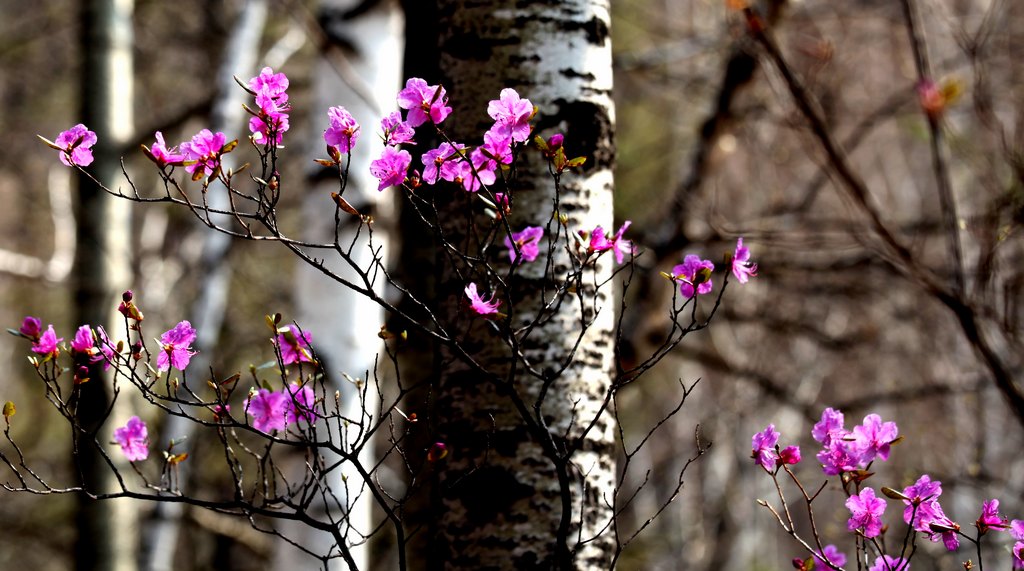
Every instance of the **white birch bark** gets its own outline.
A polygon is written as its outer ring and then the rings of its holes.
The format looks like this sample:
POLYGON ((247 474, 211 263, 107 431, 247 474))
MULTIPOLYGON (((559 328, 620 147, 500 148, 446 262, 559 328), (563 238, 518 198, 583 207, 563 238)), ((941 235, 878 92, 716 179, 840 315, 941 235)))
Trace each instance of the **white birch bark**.
MULTIPOLYGON (((596 292, 593 285, 609 279, 612 267, 606 255, 581 286, 585 304, 570 294, 523 344, 523 356, 535 370, 554 377, 547 394, 541 397, 542 378, 516 371, 512 387, 530 409, 542 398, 536 420, 545 425, 554 447, 560 450, 582 436, 583 442, 567 470, 568 482, 559 482, 558 470, 536 434, 529 431, 499 385, 457 362, 441 372, 436 421, 451 453, 438 477, 442 508, 433 557, 435 563, 449 569, 608 568, 614 545, 606 527, 612 515, 615 472, 612 417, 605 412, 584 437, 580 432, 594 420, 612 379, 615 304, 609 283, 596 292), (569 533, 561 543, 557 534, 566 510, 561 493, 565 485, 571 493, 569 533), (584 320, 589 328, 574 350, 584 320), (556 373, 565 359, 573 362, 560 374, 556 373)), ((608 1, 529 2, 502 0, 487 1, 439 1, 441 72, 453 109, 449 134, 461 143, 478 144, 491 121, 484 112, 503 87, 512 87, 539 107, 534 129, 545 136, 562 131, 570 156, 587 156, 586 166, 563 177, 558 206, 571 232, 612 225, 613 100, 608 1)), ((513 193, 510 227, 545 226, 551 217, 556 186, 536 148, 523 152, 513 193)), ((519 269, 511 298, 517 300, 512 326, 518 328, 536 316, 573 265, 568 251, 561 246, 550 249, 550 276, 540 259, 519 269)), ((514 355, 479 319, 464 346, 488 372, 505 378, 514 355)), ((461 299, 462 278, 449 274, 440 289, 452 299, 461 299)), ((443 212, 441 221, 465 219, 465 213, 443 212)), ((456 223, 448 229, 457 245, 460 231, 456 223)))
MULTIPOLYGON (((327 109, 333 106, 345 106, 361 126, 360 138, 352 153, 348 184, 344 196, 355 208, 374 217, 373 246, 386 261, 390 248, 389 226, 393 218, 393 200, 377 191, 377 181, 369 172, 369 162, 380 155, 383 148, 378 132, 381 117, 396 108, 395 97, 401 85, 404 18, 396 1, 384 0, 357 15, 348 12, 361 3, 354 0, 322 0, 319 15, 327 40, 326 53, 315 66, 310 156, 327 156, 322 135, 327 125, 327 109)), ((377 334, 385 318, 380 306, 324 277, 320 271, 302 263, 297 271, 295 295, 298 324, 313 335, 313 345, 324 364, 329 383, 341 392, 341 415, 368 424, 377 414, 377 401, 374 392, 374 359, 381 347, 377 334), (370 390, 364 403, 354 385, 343 379, 343 373, 368 383, 370 390)), ((328 483, 343 508, 313 504, 311 512, 330 510, 334 519, 344 518, 342 525, 358 569, 369 569, 368 536, 372 530, 370 498, 360 477, 348 462, 339 469, 331 473, 328 483)), ((334 206, 329 193, 339 191, 335 174, 317 166, 303 204, 303 240, 328 243, 334 239, 334 206)), ((316 553, 337 553, 332 535, 284 522, 278 529, 316 553)), ((309 556, 282 542, 275 554, 274 568, 284 570, 303 568, 309 564, 309 556)), ((363 227, 352 249, 352 258, 362 270, 371 271, 376 263, 363 227)), ((358 429, 356 423, 343 439, 349 444, 362 445, 360 457, 365 466, 373 466, 372 442, 356 442, 358 429)), ((328 256, 324 264, 342 277, 357 283, 361 281, 346 263, 328 256)), ((351 244, 358 228, 343 222, 339 242, 343 245, 351 244)), ((383 294, 383 279, 378 276, 374 289, 383 294)), ((343 562, 334 558, 330 568, 342 568, 343 562)), ((328 466, 337 459, 326 458, 328 466)))

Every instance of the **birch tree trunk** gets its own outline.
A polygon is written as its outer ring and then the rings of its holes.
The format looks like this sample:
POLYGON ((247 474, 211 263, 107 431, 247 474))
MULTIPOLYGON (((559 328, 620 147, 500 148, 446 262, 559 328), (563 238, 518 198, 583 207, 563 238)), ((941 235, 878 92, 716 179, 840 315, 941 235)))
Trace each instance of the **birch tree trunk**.
MULTIPOLYGON (((314 76, 314 104, 309 117, 313 124, 308 155, 325 156, 325 145, 322 136, 329 106, 345 106, 361 126, 361 136, 352 153, 345 198, 360 211, 374 216, 372 251, 365 228, 345 220, 338 241, 347 246, 356 240, 351 256, 358 266, 372 274, 381 275, 373 269, 377 255, 386 260, 390 250, 393 200, 377 191, 377 181, 369 172, 370 161, 380 155, 383 145, 378 134, 381 117, 396 108, 395 97, 401 84, 403 16, 397 1, 322 0, 317 16, 325 34, 314 76)), ((318 270, 302 263, 297 270, 295 296, 297 308, 296 321, 314 336, 313 343, 330 381, 341 393, 341 416, 355 420, 343 442, 360 447, 359 459, 367 468, 373 465, 373 445, 359 426, 360 421, 366 427, 376 416, 379 402, 374 393, 374 360, 381 346, 377 334, 386 319, 379 305, 327 278, 318 270), (343 373, 367 383, 369 391, 361 396, 355 385, 343 379, 343 373)), ((359 473, 347 462, 340 469, 332 472, 328 483, 343 511, 332 516, 345 519, 342 525, 351 548, 352 557, 359 569, 369 569, 369 536, 373 529, 371 521, 371 498, 359 473)), ((334 220, 323 213, 335 209, 329 193, 339 191, 335 172, 317 166, 303 206, 303 239, 315 242, 331 242, 334 238, 334 220)), ((318 553, 329 553, 335 539, 328 533, 283 523, 304 547, 318 553)), ((283 570, 305 568, 310 562, 309 556, 282 542, 275 555, 274 568, 283 570)), ((324 264, 348 280, 359 281, 356 273, 346 264, 328 257, 324 264)), ((338 512, 336 507, 313 503, 312 510, 338 512)), ((342 568, 343 560, 333 559, 330 568, 342 568)), ((383 294, 383 278, 374 283, 379 294, 383 294)), ((327 465, 338 460, 327 457, 327 465)))
MULTIPOLYGON (((534 131, 545 136, 564 132, 568 156, 587 156, 586 166, 562 177, 559 192, 536 148, 524 150, 512 188, 511 230, 517 231, 528 225, 547 227, 541 249, 549 258, 520 266, 505 283, 511 302, 509 332, 539 318, 537 327, 524 339, 518 332, 519 358, 484 319, 476 319, 461 344, 486 374, 448 350, 441 373, 435 421, 451 453, 437 480, 441 509, 432 556, 434 569, 607 569, 615 546, 608 530, 614 495, 613 419, 599 411, 612 381, 615 305, 609 284, 597 291, 594 286, 611 278, 610 256, 603 256, 574 292, 555 302, 571 268, 579 263, 565 245, 565 229, 560 244, 548 246, 560 224, 552 209, 567 217, 567 232, 612 226, 613 111, 609 0, 575 0, 559 2, 441 0, 438 4, 441 83, 447 88, 454 111, 446 130, 457 141, 478 145, 491 122, 486 105, 508 86, 538 107, 534 131)), ((466 244, 471 220, 464 192, 445 205, 440 217, 451 244, 466 244)), ((449 315, 457 313, 467 279, 466 268, 448 268, 439 287, 442 300, 450 300, 449 315)))
MULTIPOLYGON (((132 55, 133 0, 90 0, 81 4, 83 66, 81 70, 82 122, 97 133, 98 141, 94 148, 95 163, 89 169, 99 181, 110 188, 117 188, 120 175, 119 152, 132 135, 133 124, 132 55)), ((110 197, 86 177, 78 177, 79 190, 77 239, 79 246, 75 255, 73 280, 75 324, 103 325, 112 333, 116 305, 120 292, 127 288, 130 278, 130 202, 110 197)), ((75 549, 76 569, 129 571, 135 568, 137 506, 128 500, 97 501, 78 495, 77 538, 75 549)), ((111 397, 109 377, 97 363, 90 370, 91 382, 82 384, 78 418, 85 430, 97 430, 111 397)), ((78 455, 83 485, 91 492, 102 493, 116 489, 114 475, 89 437, 81 438, 78 455)), ((116 409, 113 418, 104 424, 95 440, 101 444, 112 441, 112 429, 125 421, 116 409)), ((129 465, 118 458, 119 468, 124 474, 130 471, 129 465)))

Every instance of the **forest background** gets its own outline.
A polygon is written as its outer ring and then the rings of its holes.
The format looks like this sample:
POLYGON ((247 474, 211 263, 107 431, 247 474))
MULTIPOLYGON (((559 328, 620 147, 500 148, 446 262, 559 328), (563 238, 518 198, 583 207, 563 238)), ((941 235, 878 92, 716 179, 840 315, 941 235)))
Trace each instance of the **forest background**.
MULTIPOLYGON (((846 184, 795 102, 783 73, 748 36, 745 20, 719 0, 626 0, 612 3, 617 120, 616 221, 632 220, 640 271, 656 276, 693 250, 716 261, 743 235, 761 271, 747 288, 731 290, 712 328, 688 340, 648 378, 623 395, 627 434, 643 434, 676 403, 682 381, 701 380, 694 394, 638 458, 652 481, 627 515, 639 526, 675 489, 697 425, 712 450, 686 472, 682 493, 628 552, 622 568, 673 569, 684 559, 688 569, 783 569, 798 552, 754 499, 771 495, 770 481, 750 464, 750 435, 770 422, 810 451, 809 428, 826 405, 843 409, 852 420, 874 411, 899 423, 904 440, 882 471, 896 488, 926 472, 943 482, 951 517, 970 522, 984 499, 998 497, 1008 515, 1024 516, 1023 411, 1011 407, 955 314, 888 250, 862 207, 843 190, 846 184)), ((786 61, 806 86, 882 218, 919 264, 951 284, 957 272, 941 201, 931 127, 919 101, 919 74, 900 3, 884 1, 833 2, 807 0, 766 4, 786 61)), ((964 295, 1001 334, 1010 377, 1020 382, 1021 224, 1024 220, 1024 62, 1024 8, 1009 0, 920 0, 921 29, 931 51, 931 78, 961 91, 940 110, 939 151, 959 211, 955 230, 963 247, 964 295)), ((70 175, 34 134, 51 137, 78 121, 80 50, 77 7, 71 2, 2 0, 0 30, 0 201, 0 250, 0 322, 14 328, 27 313, 72 328, 67 236, 70 175), (41 269, 9 253, 52 262, 41 269)), ((136 147, 161 129, 170 142, 185 139, 206 124, 215 96, 215 74, 242 3, 228 0, 139 1, 135 4, 135 140, 124 152, 129 166, 144 167, 136 147)), ((157 207, 132 208, 132 282, 149 321, 173 324, 205 285, 194 281, 199 235, 184 212, 157 207)), ((272 357, 261 315, 292 312, 295 262, 283 249, 261 244, 238 244, 231 251, 230 305, 214 360, 237 370, 272 357)), ((72 498, 5 494, 1 503, 0 568, 71 569, 72 498)), ((261 49, 293 50, 282 68, 292 80, 293 139, 315 141, 320 118, 301 116, 318 58, 330 56, 319 50, 315 2, 271 2, 261 49)), ((31 443, 27 453, 52 474, 67 470, 66 426, 50 418, 19 339, 0 338, 0 362, 12 364, 0 382, 0 399, 17 401, 20 438, 31 443)), ((272 557, 273 544, 241 523, 208 518, 194 511, 186 519, 177 568, 256 568, 272 557)), ((624 331, 634 352, 656 344, 672 287, 654 278, 635 289, 624 331)), ((840 489, 828 489, 822 505, 823 534, 839 539, 845 528, 840 489)), ((927 545, 914 561, 917 568, 955 568, 956 559, 927 545)), ((316 149, 299 145, 284 158, 291 172, 308 172, 316 149)), ((285 224, 302 225, 299 196, 286 196, 280 210, 285 224)), ((195 486, 217 486, 216 476, 195 471, 195 486)))

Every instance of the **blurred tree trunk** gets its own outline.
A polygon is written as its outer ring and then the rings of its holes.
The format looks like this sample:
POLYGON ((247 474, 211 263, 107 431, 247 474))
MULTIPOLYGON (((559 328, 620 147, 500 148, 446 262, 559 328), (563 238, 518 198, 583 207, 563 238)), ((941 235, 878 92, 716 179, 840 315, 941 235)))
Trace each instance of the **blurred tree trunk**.
MULTIPOLYGON (((245 80, 258 72, 256 66, 267 15, 267 0, 248 0, 242 8, 228 38, 217 74, 217 96, 210 119, 210 129, 215 132, 225 132, 229 141, 243 137, 242 129, 247 117, 242 106, 248 102, 249 94, 237 85, 233 75, 245 80)), ((203 246, 199 261, 199 293, 189 310, 189 320, 198 332, 194 347, 199 351, 192 360, 191 371, 205 376, 213 364, 227 305, 232 267, 226 260, 234 239, 226 234, 212 231, 196 220, 195 231, 203 234, 203 246)), ((177 502, 157 502, 143 534, 145 541, 142 547, 141 569, 148 571, 169 571, 173 569, 185 505, 177 502)), ((171 415, 165 421, 160 442, 168 442, 174 439, 187 441, 200 425, 184 417, 171 415)), ((211 208, 228 210, 231 205, 226 193, 211 192, 208 199, 211 208)), ((186 483, 182 491, 188 493, 189 476, 195 467, 190 461, 178 465, 178 481, 186 483)), ((237 168, 234 155, 225 155, 222 160, 223 169, 237 168)))
MULTIPOLYGON (((383 294, 384 279, 373 269, 376 255, 386 259, 390 252, 394 206, 392 194, 377 192, 377 180, 370 174, 369 163, 383 151, 379 125, 382 117, 396 108, 395 98, 401 84, 403 16, 396 0, 321 0, 317 17, 323 34, 319 47, 321 54, 314 72, 314 97, 309 116, 311 123, 308 155, 326 156, 323 134, 329 106, 344 106, 361 126, 359 144, 353 148, 344 198, 361 212, 374 216, 372 252, 365 227, 360 228, 355 218, 345 218, 338 236, 342 248, 354 243, 350 256, 361 269, 378 276, 374 289, 383 294)), ((319 270, 302 263, 297 270, 295 296, 298 325, 313 334, 313 343, 332 386, 341 391, 341 416, 354 420, 342 442, 359 448, 360 461, 370 470, 374 462, 372 442, 365 438, 365 427, 377 417, 379 401, 376 396, 374 362, 380 347, 379 330, 386 320, 379 305, 325 277, 319 270), (363 399, 356 386, 341 375, 365 381, 369 391, 363 399)), ((353 558, 360 569, 369 569, 368 536, 372 532, 370 495, 350 462, 331 473, 328 483, 341 507, 314 502, 309 510, 342 518, 353 558)), ((303 240, 328 243, 334 240, 334 220, 322 213, 335 208, 329 194, 339 191, 336 172, 315 166, 303 206, 303 240)), ((329 553, 334 542, 332 535, 284 521, 279 526, 302 545, 318 553, 329 553)), ((273 568, 285 570, 308 567, 309 556, 280 541, 273 568)), ((358 283, 359 278, 349 265, 328 258, 324 263, 339 275, 358 283)), ((331 568, 341 568, 344 562, 335 558, 331 568)), ((326 458, 328 466, 338 459, 326 458)))
MULTIPOLYGON (((97 133, 98 141, 94 148, 95 161, 89 169, 107 188, 116 188, 120 177, 119 151, 131 137, 133 128, 132 49, 133 0, 89 0, 81 4, 81 52, 84 58, 81 73, 82 122, 97 133)), ((78 233, 73 286, 75 324, 105 325, 112 333, 121 329, 112 325, 119 293, 128 287, 130 279, 130 202, 111 197, 86 177, 79 177, 78 233)), ((135 570, 137 506, 128 500, 96 502, 83 495, 78 495, 78 537, 75 550, 76 568, 80 570, 135 570)), ((80 386, 79 421, 85 430, 95 431, 106 413, 111 396, 110 382, 98 364, 90 372, 91 381, 80 386)), ((100 455, 92 437, 80 437, 77 460, 85 489, 97 493, 111 491, 117 486, 112 472, 100 455)), ((94 439, 101 445, 112 440, 112 430, 123 422, 116 410, 112 421, 106 423, 94 439)))
MULTIPOLYGON (((443 347, 433 421, 451 453, 437 472, 435 528, 431 542, 430 568, 461 569, 607 569, 615 543, 605 527, 611 519, 614 493, 613 420, 606 413, 585 436, 581 429, 591 423, 612 380, 615 305, 609 284, 595 294, 593 284, 610 280, 609 256, 602 258, 593 279, 584 280, 582 297, 596 300, 582 309, 574 296, 542 309, 574 263, 565 247, 556 244, 546 265, 540 260, 520 267, 508 287, 516 305, 510 318, 513 331, 545 311, 550 313, 521 345, 522 353, 543 379, 512 368, 517 359, 483 319, 476 319, 459 342, 488 375, 481 374, 443 347), (573 354, 573 346, 584 320, 590 327, 573 354), (564 453, 581 438, 580 450, 568 460, 564 453), (564 360, 572 364, 559 373, 564 360)), ((436 2, 438 34, 409 50, 432 53, 439 48, 437 78, 424 69, 429 84, 438 81, 447 89, 454 112, 442 127, 453 140, 477 146, 491 123, 486 106, 508 86, 539 108, 534 129, 545 136, 564 132, 568 156, 587 156, 586 166, 563 177, 558 195, 545 161, 533 147, 523 151, 512 188, 511 228, 515 231, 529 225, 558 230, 557 218, 551 225, 553 204, 567 217, 570 231, 612 225, 613 106, 609 1, 575 0, 556 3, 506 0, 436 2)), ((459 190, 436 199, 446 239, 459 248, 469 244, 474 205, 469 194, 459 190)), ((468 279, 486 279, 472 267, 453 268, 442 252, 435 251, 436 264, 443 268, 436 297, 454 324, 468 279)))

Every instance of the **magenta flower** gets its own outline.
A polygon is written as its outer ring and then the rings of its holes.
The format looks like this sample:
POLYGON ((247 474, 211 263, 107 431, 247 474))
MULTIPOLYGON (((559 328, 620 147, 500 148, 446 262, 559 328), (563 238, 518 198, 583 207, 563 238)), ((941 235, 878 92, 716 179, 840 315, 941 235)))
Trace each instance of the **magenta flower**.
POLYGON ((1006 519, 1000 516, 998 511, 999 503, 999 499, 993 499, 983 503, 983 507, 980 517, 977 519, 975 524, 981 535, 991 529, 999 531, 1004 531, 1010 527, 1006 519))
POLYGON ((731 268, 732 273, 741 284, 746 283, 750 277, 757 276, 757 264, 749 262, 750 254, 749 249, 743 246, 743 238, 739 237, 735 251, 732 257, 731 268))
POLYGON ((438 148, 428 151, 421 156, 421 160, 424 165, 423 180, 429 184, 435 184, 439 178, 451 182, 455 180, 459 173, 458 164, 461 160, 461 151, 466 147, 457 143, 453 145, 446 142, 441 144, 438 148))
POLYGON ((418 127, 429 120, 435 124, 440 124, 452 112, 452 108, 447 106, 447 99, 445 90, 441 85, 433 86, 428 85, 426 81, 420 78, 409 78, 405 88, 399 92, 397 99, 400 108, 408 110, 407 119, 408 124, 413 127, 418 127))
POLYGON ((498 313, 498 308, 502 302, 492 295, 490 300, 485 300, 478 292, 476 283, 470 283, 465 287, 464 291, 470 301, 471 309, 480 315, 493 315, 498 313))
POLYGON ((226 143, 226 136, 223 132, 212 133, 209 129, 204 129, 192 137, 191 141, 181 143, 180 147, 186 162, 192 163, 186 165, 186 171, 193 174, 200 170, 207 176, 211 176, 220 168, 220 157, 222 150, 226 143))
POLYGON ((881 517, 887 507, 884 500, 876 497, 873 489, 865 488, 860 494, 849 497, 845 504, 852 514, 847 523, 849 531, 861 530, 866 538, 872 538, 880 535, 882 524, 881 517))
POLYGON ((712 289, 711 273, 714 269, 714 264, 709 260, 703 260, 693 254, 685 256, 683 263, 674 267, 672 273, 673 278, 679 282, 680 291, 683 297, 688 299, 698 294, 708 294, 712 289), (695 290, 694 286, 695 281, 697 285, 695 290))
POLYGON ((287 102, 287 96, 286 91, 289 86, 289 81, 284 73, 274 73, 271 67, 264 67, 258 76, 251 78, 248 85, 251 90, 258 96, 262 94, 278 100, 281 105, 287 102))
POLYGON ((826 475, 838 475, 844 472, 850 472, 858 469, 860 461, 852 442, 848 441, 843 437, 833 437, 827 446, 815 456, 821 464, 826 475))
POLYGON ((262 432, 267 433, 286 429, 288 425, 288 416, 291 404, 289 396, 283 392, 272 392, 266 389, 260 389, 249 396, 246 405, 246 413, 252 417, 251 423, 254 428, 262 432))
POLYGON ((769 469, 773 468, 778 458, 775 448, 780 436, 779 432, 775 430, 774 424, 769 424, 764 431, 754 434, 752 438, 752 453, 751 457, 755 459, 755 464, 763 467, 769 469))
POLYGON ((98 341, 97 345, 98 351, 94 349, 91 363, 103 362, 103 369, 108 371, 113 362, 115 351, 114 347, 102 326, 96 328, 98 341))
POLYGON ((33 340, 38 340, 39 337, 42 330, 42 324, 40 319, 32 316, 26 316, 24 319, 19 331, 24 336, 33 340))
POLYGON ((519 95, 514 89, 506 88, 500 92, 499 99, 490 101, 488 105, 488 115, 496 121, 491 130, 503 137, 509 137, 516 142, 524 142, 529 136, 530 130, 529 121, 533 114, 533 105, 528 99, 521 99, 519 95))
POLYGON ((249 120, 249 127, 252 134, 253 141, 260 144, 266 144, 273 137, 274 144, 280 144, 283 139, 283 134, 290 128, 287 104, 282 101, 288 101, 286 96, 282 96, 284 100, 277 99, 265 93, 259 93, 256 97, 256 102, 259 108, 259 112, 249 120))
POLYGON ((930 477, 926 474, 920 477, 915 484, 904 489, 902 494, 909 499, 904 501, 906 507, 904 511, 904 521, 918 531, 930 532, 928 524, 935 515, 934 509, 928 504, 937 503, 938 497, 942 494, 941 481, 931 481, 930 477), (913 523, 910 521, 913 516, 913 523))
POLYGON ((183 372, 196 352, 191 350, 190 344, 196 339, 196 331, 191 325, 189 321, 181 321, 174 327, 162 334, 160 341, 162 349, 157 356, 157 371, 165 371, 172 367, 183 372))
POLYGON ((861 463, 865 465, 871 462, 877 457, 884 461, 888 459, 891 443, 897 438, 898 428, 895 422, 882 422, 880 416, 876 414, 870 414, 865 417, 862 425, 854 427, 852 433, 856 447, 861 455, 861 463))
POLYGON ((300 386, 296 383, 292 383, 287 387, 283 393, 286 398, 285 420, 286 424, 294 423, 301 419, 309 423, 315 422, 317 415, 314 408, 315 402, 315 397, 313 389, 308 386, 300 386))
POLYGON ((815 553, 814 557, 823 562, 826 561, 838 567, 841 567, 845 565, 847 561, 846 555, 840 551, 837 547, 831 544, 829 544, 824 547, 822 551, 815 553))
POLYGON ((511 263, 515 264, 518 258, 514 244, 519 250, 523 262, 531 262, 535 260, 539 254, 539 243, 544 233, 543 227, 533 227, 531 226, 511 235, 511 239, 505 237, 505 245, 508 250, 511 263))
POLYGON ((486 158, 475 150, 471 156, 471 161, 461 161, 456 164, 457 174, 455 182, 461 182, 465 190, 469 192, 477 192, 482 186, 493 184, 496 180, 496 163, 486 158))
POLYGON ((1013 558, 1013 568, 1024 568, 1024 541, 1017 541, 1013 546, 1011 550, 1013 558))
MULTIPOLYGON (((605 235, 604 229, 600 226, 596 227, 591 234, 588 250, 594 252, 599 252, 609 250, 613 251, 617 263, 622 264, 625 255, 634 253, 635 249, 631 241, 623 239, 623 235, 631 225, 631 221, 627 220, 623 224, 615 234, 609 240, 605 235)), ((710 284, 706 290, 710 292, 710 284)), ((706 291, 700 291, 700 293, 706 293, 706 291)))
POLYGON ((125 426, 114 430, 113 436, 116 442, 121 448, 123 453, 127 460, 131 462, 145 460, 148 456, 148 432, 146 424, 137 416, 132 416, 125 426))
POLYGON ((325 141, 328 146, 336 148, 339 153, 350 153, 358 138, 360 127, 351 114, 344 107, 338 106, 328 108, 329 127, 325 131, 323 136, 325 141))
POLYGON ((1024 520, 1012 520, 1010 524, 1010 535, 1015 539, 1019 540, 1024 541, 1024 520))
POLYGON ((381 157, 371 162, 370 168, 371 172, 380 182, 378 188, 379 191, 394 185, 401 185, 405 180, 409 166, 411 162, 411 157, 410 153, 404 150, 398 150, 393 147, 385 147, 381 157))
POLYGON ((793 445, 784 448, 779 452, 779 456, 776 461, 776 465, 781 466, 785 464, 793 465, 799 463, 801 459, 800 447, 793 445))
POLYGON ((484 134, 484 145, 476 149, 483 155, 497 163, 506 164, 511 164, 513 160, 512 146, 512 140, 510 137, 497 134, 493 131, 489 131, 484 134))
POLYGON ((397 146, 401 144, 416 144, 414 140, 415 132, 414 128, 406 121, 402 121, 400 112, 394 111, 381 120, 381 127, 385 146, 397 146))
POLYGON ((909 571, 910 567, 910 563, 901 558, 887 555, 883 555, 876 558, 874 564, 870 567, 869 571, 909 571))
POLYGON ((68 166, 87 166, 92 163, 94 159, 91 148, 98 140, 95 133, 82 124, 78 124, 73 127, 59 134, 55 142, 61 151, 59 157, 62 163, 68 166))
POLYGON ((32 345, 32 351, 45 357, 55 357, 60 354, 57 345, 64 339, 57 337, 52 324, 51 324, 32 345))
POLYGON ((276 344, 280 347, 283 364, 286 365, 303 362, 313 362, 312 355, 310 348, 311 333, 307 331, 303 331, 300 336, 297 328, 293 325, 289 325, 287 329, 277 335, 276 344))
POLYGON ((94 346, 95 346, 91 327, 88 325, 82 325, 77 330, 74 338, 71 343, 71 349, 75 352, 85 354, 90 356, 93 355, 94 346))
POLYGON ((180 165, 184 159, 184 155, 176 153, 177 147, 167 148, 162 132, 158 131, 155 134, 155 140, 150 149, 150 153, 154 161, 158 166, 163 167, 169 165, 180 165))
POLYGON ((844 427, 844 414, 841 412, 830 407, 823 411, 820 421, 813 426, 812 431, 812 437, 817 441, 827 446, 835 436, 841 438, 847 434, 844 427))

